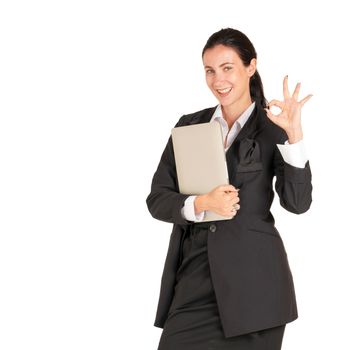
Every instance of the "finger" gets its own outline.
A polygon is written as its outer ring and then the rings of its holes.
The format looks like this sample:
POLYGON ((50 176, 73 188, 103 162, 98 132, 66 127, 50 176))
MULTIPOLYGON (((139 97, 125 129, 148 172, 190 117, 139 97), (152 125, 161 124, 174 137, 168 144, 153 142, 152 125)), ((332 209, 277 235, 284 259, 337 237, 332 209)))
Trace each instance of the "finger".
POLYGON ((300 101, 300 102, 302 106, 314 95, 310 94, 309 95, 305 97, 305 98, 300 101))
POLYGON ((284 103, 281 101, 274 99, 272 100, 268 103, 268 105, 269 107, 276 106, 280 108, 282 111, 283 109, 284 103))
POLYGON ((269 119, 274 123, 278 122, 278 117, 274 115, 271 111, 266 108, 265 109, 266 113, 269 119))
POLYGON ((237 189, 232 185, 221 185, 220 188, 221 191, 225 191, 226 193, 226 191, 230 192, 233 191, 237 191, 237 189))
POLYGON ((284 78, 283 83, 283 91, 284 97, 285 99, 289 99, 290 97, 290 93, 288 87, 288 76, 287 74, 284 78))
POLYGON ((230 192, 229 194, 228 192, 224 198, 226 203, 231 206, 240 201, 239 197, 237 193, 238 192, 230 192))
POLYGON ((240 201, 239 200, 238 192, 229 192, 231 193, 227 193, 226 198, 225 196, 226 201, 230 203, 230 205, 232 205, 240 201))
POLYGON ((298 82, 292 96, 294 99, 298 100, 298 97, 300 89, 301 84, 302 83, 298 82))

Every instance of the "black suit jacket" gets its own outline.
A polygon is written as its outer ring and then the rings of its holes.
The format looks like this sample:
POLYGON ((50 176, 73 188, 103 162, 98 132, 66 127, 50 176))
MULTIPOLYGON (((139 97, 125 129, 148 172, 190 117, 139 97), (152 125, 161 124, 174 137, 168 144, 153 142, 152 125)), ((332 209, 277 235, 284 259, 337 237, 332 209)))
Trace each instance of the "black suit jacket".
MULTIPOLYGON (((276 144, 283 144, 288 138, 285 131, 269 120, 263 108, 257 102, 253 112, 226 153, 230 184, 239 188, 240 208, 235 216, 230 220, 208 222, 208 227, 214 223, 217 231, 208 233, 208 256, 210 269, 225 337, 234 336, 280 325, 295 320, 298 316, 294 285, 283 241, 274 224, 275 220, 270 210, 274 195, 272 180, 276 176, 275 188, 278 194, 282 207, 293 213, 299 214, 309 210, 312 200, 311 168, 308 160, 304 168, 295 167, 285 162, 276 144)), ((179 193, 172 141, 170 136, 152 181, 151 190, 146 200, 149 211, 154 218, 173 224, 170 240, 162 277, 158 306, 154 325, 163 329, 173 297, 176 272, 181 259, 182 238, 193 222, 185 220, 180 213, 187 195, 179 193)), ((182 116, 175 127, 193 124, 209 122, 216 107, 212 107, 194 113, 182 116)))

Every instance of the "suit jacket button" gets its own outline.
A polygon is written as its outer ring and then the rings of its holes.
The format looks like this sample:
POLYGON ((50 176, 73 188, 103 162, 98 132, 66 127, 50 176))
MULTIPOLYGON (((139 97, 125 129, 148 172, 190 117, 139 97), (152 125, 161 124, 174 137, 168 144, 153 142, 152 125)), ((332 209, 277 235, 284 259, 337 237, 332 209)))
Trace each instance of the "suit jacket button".
POLYGON ((211 232, 215 232, 216 230, 216 225, 215 224, 211 224, 209 227, 209 229, 211 232))

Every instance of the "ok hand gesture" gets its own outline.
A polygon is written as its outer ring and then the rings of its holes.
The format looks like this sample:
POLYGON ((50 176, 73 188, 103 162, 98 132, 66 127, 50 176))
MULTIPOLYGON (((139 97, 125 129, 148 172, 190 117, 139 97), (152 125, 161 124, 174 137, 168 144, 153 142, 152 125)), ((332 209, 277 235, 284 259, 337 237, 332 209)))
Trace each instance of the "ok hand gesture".
POLYGON ((301 123, 301 109, 306 102, 314 95, 310 94, 298 102, 298 97, 301 83, 300 82, 297 84, 292 96, 290 94, 288 87, 288 74, 283 81, 283 89, 284 101, 273 100, 268 103, 269 108, 273 106, 280 107, 281 111, 278 115, 274 115, 270 110, 265 108, 268 118, 277 125, 285 130, 288 136, 288 140, 290 144, 300 141, 303 137, 301 123))

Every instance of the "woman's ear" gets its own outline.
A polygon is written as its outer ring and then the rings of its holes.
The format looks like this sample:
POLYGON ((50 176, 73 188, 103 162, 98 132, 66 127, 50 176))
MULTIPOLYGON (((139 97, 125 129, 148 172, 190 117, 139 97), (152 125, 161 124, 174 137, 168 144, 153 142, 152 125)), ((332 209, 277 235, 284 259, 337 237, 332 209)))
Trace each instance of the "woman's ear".
POLYGON ((250 65, 248 67, 248 73, 251 78, 255 73, 256 71, 257 62, 256 58, 252 58, 254 59, 251 59, 250 65))

